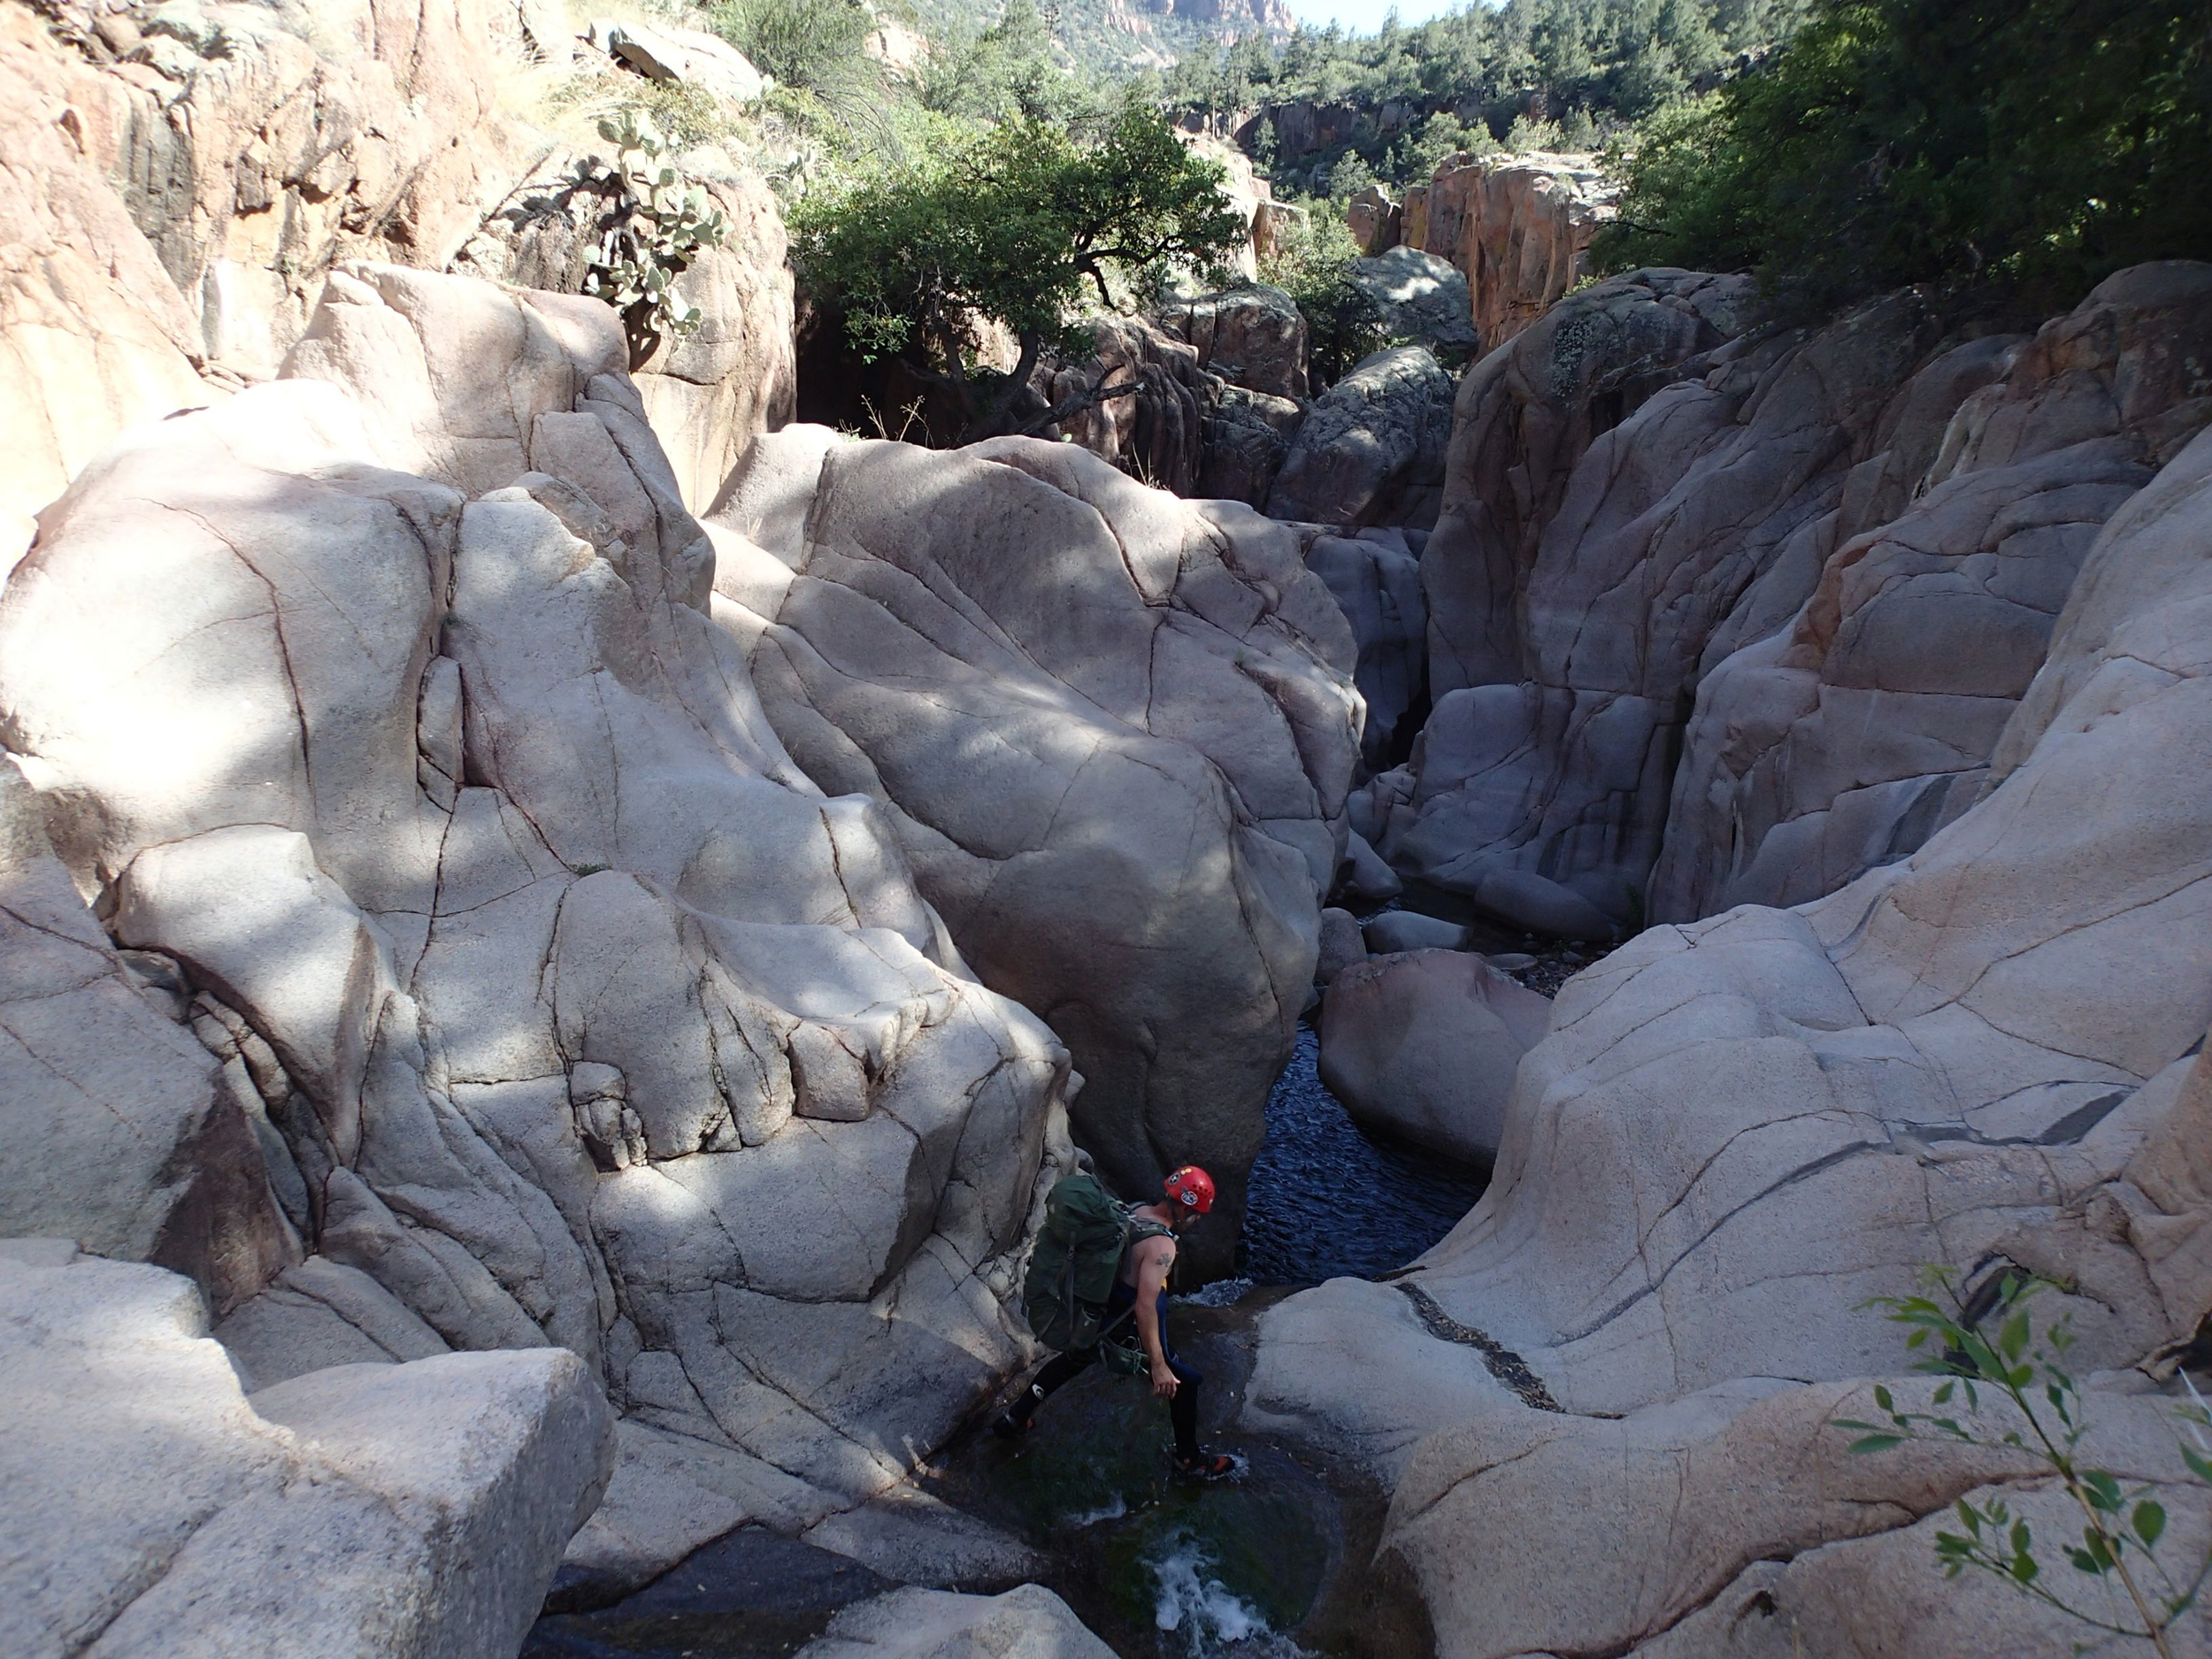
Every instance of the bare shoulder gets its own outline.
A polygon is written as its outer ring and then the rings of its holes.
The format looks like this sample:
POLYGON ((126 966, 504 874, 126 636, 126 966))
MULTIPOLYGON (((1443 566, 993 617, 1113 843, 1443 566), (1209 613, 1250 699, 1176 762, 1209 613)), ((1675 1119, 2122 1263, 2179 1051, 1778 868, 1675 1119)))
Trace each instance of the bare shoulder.
POLYGON ((1156 1263, 1171 1263, 1176 1255, 1177 1243, 1172 1235, 1164 1234, 1148 1237, 1136 1241, 1132 1248, 1132 1261, 1141 1268, 1156 1263))

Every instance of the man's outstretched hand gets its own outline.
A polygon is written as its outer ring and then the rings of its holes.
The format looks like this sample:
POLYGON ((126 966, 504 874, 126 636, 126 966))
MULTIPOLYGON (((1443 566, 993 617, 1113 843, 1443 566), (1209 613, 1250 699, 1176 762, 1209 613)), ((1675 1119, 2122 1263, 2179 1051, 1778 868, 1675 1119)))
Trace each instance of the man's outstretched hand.
POLYGON ((1156 1361, 1152 1364, 1150 1377, 1153 1394, 1164 1400, 1171 1400, 1177 1393, 1179 1384, 1173 1371, 1164 1363, 1156 1361))

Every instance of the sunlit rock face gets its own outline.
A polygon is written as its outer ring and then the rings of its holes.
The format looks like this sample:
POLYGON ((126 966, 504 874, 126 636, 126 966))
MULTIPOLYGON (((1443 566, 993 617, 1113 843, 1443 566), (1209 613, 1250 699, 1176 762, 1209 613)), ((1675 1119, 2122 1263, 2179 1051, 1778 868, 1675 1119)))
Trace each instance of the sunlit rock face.
POLYGON ((41 1432, 11 1437, 0 1461, 11 1502, 0 1521, 11 1593, 0 1614, 0 1639, 14 1655, 205 1655, 308 1651, 341 1659, 469 1659, 518 1647, 574 1530, 599 1502, 614 1461, 615 1424, 585 1361, 564 1349, 426 1356, 403 1363, 347 1364, 264 1387, 209 1335, 205 1307, 188 1282, 153 1266, 82 1256, 66 1239, 0 1240, 0 1372, 11 1401, 41 1432))
MULTIPOLYGON (((923 897, 882 808, 816 787, 765 721, 713 585, 714 560, 622 371, 623 340, 603 306, 384 266, 340 272, 281 378, 211 410, 133 431, 56 503, 0 602, 0 710, 50 854, 21 837, 12 849, 86 961, 84 997, 139 997, 81 902, 127 946, 181 973, 173 1023, 136 1014, 100 1096, 200 1199, 227 1328, 265 1369, 454 1348, 567 1347, 628 1416, 603 1559, 660 1558, 749 1517, 800 1525, 896 1479, 1024 1351, 1002 1302, 1068 1079, 1066 1052, 1040 1019, 975 982, 923 897), (267 1176, 224 1183, 203 1164, 258 1141, 267 1176)), ((26 1071, 26 1125, 46 1120, 104 1028, 90 1023, 40 1050, 65 1064, 26 1071)), ((0 1214, 63 1229, 27 1148, 0 1186, 0 1214)))
POLYGON ((1004 439, 950 454, 841 439, 803 426, 762 440, 708 521, 723 546, 717 589, 749 620, 752 675, 775 732, 825 787, 867 792, 894 825, 922 888, 980 979, 1042 1015, 1070 1049, 1085 1082, 1073 1110, 1079 1134, 1126 1192, 1148 1191, 1178 1162, 1205 1163, 1237 1214, 1245 1170, 1262 1141, 1261 1105, 1288 1051, 1318 949, 1319 909, 1344 848, 1344 802, 1360 740, 1354 636, 1327 588, 1301 558, 1314 533, 1275 524, 1233 503, 1187 503, 1141 486, 1076 445, 1004 439))
MULTIPOLYGON (((2199 434, 2110 513, 2085 552, 2038 668, 1993 741, 1986 788, 1914 852, 1794 910, 1746 904, 1711 918, 1652 928, 1566 985, 1508 1101, 1494 1183, 1457 1229, 1394 1284, 1332 1283, 1269 1312, 1249 1396, 1253 1418, 1346 1446, 1398 1483, 1386 1541, 1419 1578, 1446 1652, 1793 1653, 1792 1632, 1822 1633, 1806 1652, 1944 1654, 1992 1629, 2023 1652, 2062 1646, 2073 1627, 2025 1599, 1955 1594, 1939 1578, 1929 1536, 1960 1493, 2004 1491, 2041 1532, 2067 1527, 2065 1494, 1997 1454, 1848 1457, 1831 1417, 1865 1414, 1859 1379, 1894 1374, 1903 1339, 1865 1299, 1910 1291, 1924 1263, 1955 1266, 1968 1294, 2008 1270, 2053 1280, 2043 1317, 2070 1315, 2102 1460, 2168 1495, 2190 1549, 2212 1529, 2202 1489, 2174 1467, 2171 1400, 2132 1398, 2170 1375, 2212 1310, 2212 1193, 2203 1173, 2212 1103, 2212 803, 2201 783, 2212 757, 2212 434, 2199 434), (1573 1584, 1525 1570, 1545 1551, 1605 1563, 1573 1584)), ((1967 407, 1984 432, 2014 399, 1996 392, 1967 407)))

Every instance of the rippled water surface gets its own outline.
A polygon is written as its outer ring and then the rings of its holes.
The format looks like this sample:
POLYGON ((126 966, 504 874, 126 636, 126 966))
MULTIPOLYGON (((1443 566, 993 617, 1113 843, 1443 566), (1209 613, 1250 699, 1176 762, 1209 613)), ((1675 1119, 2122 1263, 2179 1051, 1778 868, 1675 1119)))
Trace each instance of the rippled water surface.
POLYGON ((1311 1027, 1301 1025, 1294 1053, 1273 1087, 1266 1110, 1267 1141, 1252 1170, 1241 1271, 1258 1283, 1307 1283, 1340 1276, 1370 1277, 1402 1265, 1441 1239, 1478 1200, 1486 1182, 1472 1171, 1457 1170, 1430 1155, 1370 1140, 1317 1076, 1318 1041, 1311 1027))

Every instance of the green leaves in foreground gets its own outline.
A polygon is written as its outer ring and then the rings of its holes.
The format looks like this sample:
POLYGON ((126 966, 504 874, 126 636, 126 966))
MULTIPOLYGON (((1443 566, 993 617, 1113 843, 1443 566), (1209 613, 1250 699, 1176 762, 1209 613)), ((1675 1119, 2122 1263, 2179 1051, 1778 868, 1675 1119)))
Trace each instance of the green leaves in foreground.
MULTIPOLYGON (((1932 1267, 1923 1276, 1928 1294, 1876 1298, 1867 1304, 1909 1330, 1905 1346, 1924 1355, 1914 1369, 1945 1379, 1929 1395, 1930 1411, 1900 1410, 1891 1388, 1877 1383, 1871 1392, 1881 1422, 1837 1417, 1831 1425, 1855 1434, 1848 1451, 1863 1455, 1886 1453, 1910 1441, 1968 1445, 2024 1455, 2070 1497, 2084 1516, 2079 1541, 2061 1546, 2074 1571, 2113 1589, 2093 1611, 2046 1581, 2032 1529, 2001 1496, 1959 1498, 1954 1509, 1961 1531, 1939 1530, 1934 1555, 1946 1579, 1955 1579, 1970 1568, 1986 1571, 2085 1624, 2108 1633, 2148 1639, 2161 1655, 2171 1655, 2167 1632, 2198 1601, 2212 1569, 2212 1551, 2191 1569, 2170 1569, 2157 1551, 2167 1532, 2168 1515, 2147 1485, 2128 1486, 2108 1471, 2082 1465, 2076 1455, 2085 1432, 2079 1387, 2064 1363, 2073 1342, 2066 1316, 2037 1333, 2032 1302, 2049 1284, 2010 1271, 1971 1300, 1961 1300, 1951 1270, 1932 1267), (1988 1426, 1982 1414, 1985 1392, 1995 1418, 2003 1427, 1988 1426), (1944 1414, 1956 1402, 1963 1403, 1962 1415, 1944 1414)), ((2192 1404, 2180 1414, 2192 1440, 2178 1448, 2195 1479, 2212 1486, 2212 1456, 2204 1432, 2212 1418, 2192 1388, 2192 1404)))

